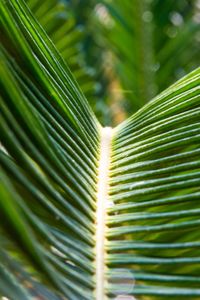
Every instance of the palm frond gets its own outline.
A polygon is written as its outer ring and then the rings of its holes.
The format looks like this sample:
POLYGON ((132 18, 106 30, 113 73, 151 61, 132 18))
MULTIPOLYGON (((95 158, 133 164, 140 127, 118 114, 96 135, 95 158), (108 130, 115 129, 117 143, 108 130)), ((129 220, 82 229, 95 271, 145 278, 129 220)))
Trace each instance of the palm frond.
POLYGON ((200 236, 199 232, 200 196, 200 69, 197 69, 177 82, 151 101, 126 121, 113 129, 102 129, 69 69, 49 38, 22 0, 0 1, 2 36, 0 56, 1 108, 0 122, 1 138, 0 159, 1 165, 0 180, 0 296, 16 300, 40 298, 45 299, 68 299, 73 300, 112 299, 119 295, 128 294, 140 299, 162 299, 166 297, 174 299, 200 299, 199 281, 200 261, 200 236))

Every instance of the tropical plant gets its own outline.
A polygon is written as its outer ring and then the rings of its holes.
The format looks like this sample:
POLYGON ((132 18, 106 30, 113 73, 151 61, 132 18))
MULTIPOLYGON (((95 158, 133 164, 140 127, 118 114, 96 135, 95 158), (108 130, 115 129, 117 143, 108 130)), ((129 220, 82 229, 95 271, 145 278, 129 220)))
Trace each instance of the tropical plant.
POLYGON ((0 0, 1 18, 1 50, 0 59, 1 83, 0 118, 1 140, 0 160, 1 164, 0 199, 0 296, 4 299, 20 300, 27 299, 52 299, 91 300, 116 299, 116 295, 129 293, 129 299, 159 299, 167 297, 171 299, 200 299, 200 219, 200 68, 188 74, 152 100, 130 118, 114 128, 102 128, 65 62, 41 26, 36 20, 23 0, 0 0), (121 281, 125 289, 121 290, 121 281))

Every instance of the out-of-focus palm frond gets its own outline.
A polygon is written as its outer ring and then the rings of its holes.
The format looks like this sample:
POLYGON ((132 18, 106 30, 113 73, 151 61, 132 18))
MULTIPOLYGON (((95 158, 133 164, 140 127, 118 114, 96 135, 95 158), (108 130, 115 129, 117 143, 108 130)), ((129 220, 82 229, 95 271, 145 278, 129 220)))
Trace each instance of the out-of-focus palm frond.
POLYGON ((113 65, 115 69, 116 77, 121 85, 119 88, 122 101, 124 98, 127 112, 136 110, 141 107, 153 97, 156 92, 161 92, 170 84, 198 66, 198 60, 200 59, 199 48, 199 32, 200 28, 199 15, 199 9, 196 1, 163 1, 158 0, 152 1, 144 0, 110 1, 104 0, 99 2, 99 10, 104 10, 104 14, 99 17, 103 35, 102 40, 114 51, 113 65))

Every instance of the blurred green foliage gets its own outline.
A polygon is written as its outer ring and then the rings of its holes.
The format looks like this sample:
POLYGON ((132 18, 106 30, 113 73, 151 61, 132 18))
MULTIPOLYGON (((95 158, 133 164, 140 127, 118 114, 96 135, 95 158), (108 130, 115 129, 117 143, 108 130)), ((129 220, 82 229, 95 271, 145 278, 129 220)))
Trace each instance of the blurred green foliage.
POLYGON ((163 90, 175 81, 199 65, 200 51, 199 53, 200 37, 200 26, 199 1, 186 1, 138 0, 114 1, 104 0, 99 8, 104 16, 104 30, 102 34, 102 40, 107 47, 113 54, 113 66, 115 70, 115 76, 119 82, 119 90, 121 93, 121 103, 124 102, 125 110, 128 115, 137 110, 158 93, 163 90))

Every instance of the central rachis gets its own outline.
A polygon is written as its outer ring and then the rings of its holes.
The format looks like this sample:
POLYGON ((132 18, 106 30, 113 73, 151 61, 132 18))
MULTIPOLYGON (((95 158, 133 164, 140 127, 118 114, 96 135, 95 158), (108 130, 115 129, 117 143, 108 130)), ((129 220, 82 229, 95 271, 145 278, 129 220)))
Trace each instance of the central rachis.
POLYGON ((104 300, 106 296, 105 289, 106 280, 105 275, 105 265, 106 267, 105 258, 105 245, 106 237, 105 236, 106 226, 105 227, 107 215, 106 208, 108 200, 109 178, 109 170, 111 151, 112 128, 108 127, 104 127, 101 131, 100 154, 98 172, 97 197, 96 223, 96 236, 95 240, 96 244, 95 255, 96 253, 95 278, 96 285, 95 296, 95 300, 104 300))

